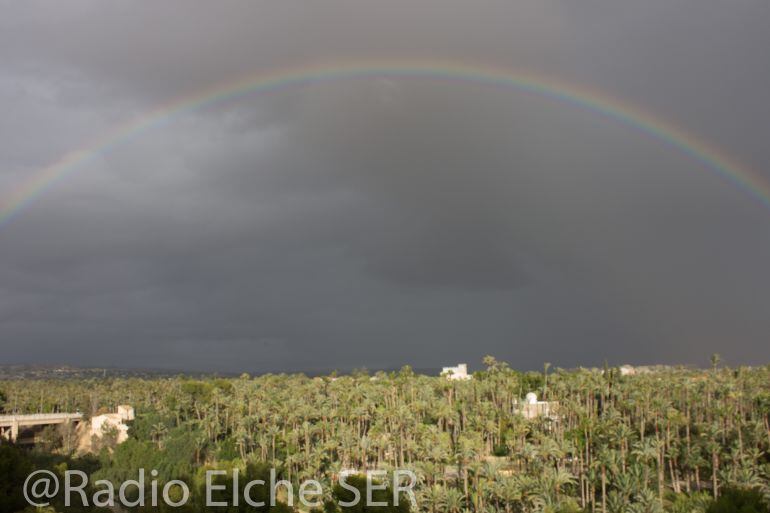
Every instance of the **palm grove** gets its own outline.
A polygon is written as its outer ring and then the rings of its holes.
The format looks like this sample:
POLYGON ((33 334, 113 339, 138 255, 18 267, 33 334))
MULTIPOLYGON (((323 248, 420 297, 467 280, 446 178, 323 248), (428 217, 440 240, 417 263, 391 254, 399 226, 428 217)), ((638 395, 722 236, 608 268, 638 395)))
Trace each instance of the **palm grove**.
MULTIPOLYGON (((616 369, 519 373, 489 356, 484 370, 465 383, 415 374, 407 366, 399 372, 310 378, 303 375, 267 375, 256 377, 191 379, 183 377, 149 379, 31 380, 0 382, 4 410, 22 413, 66 411, 95 412, 125 403, 135 405, 139 417, 131 424, 129 440, 119 445, 105 436, 96 455, 76 454, 71 431, 50 429, 32 452, 0 444, 0 472, 5 489, 0 509, 11 512, 25 508, 19 496, 25 470, 39 466, 53 469, 80 468, 92 476, 118 482, 135 477, 139 468, 158 469, 160 480, 183 479, 200 485, 205 469, 238 467, 257 477, 272 467, 293 484, 312 478, 324 483, 326 512, 340 509, 334 498, 343 493, 336 480, 342 469, 412 469, 418 475, 417 510, 429 512, 676 512, 767 511, 770 495, 770 367, 720 368, 715 360, 712 370, 673 368, 623 377, 616 369), (558 404, 558 416, 527 419, 518 411, 521 398, 531 390, 558 404)), ((204 511, 196 500, 175 511, 204 511)), ((408 501, 398 506, 372 510, 410 510, 408 501)), ((287 496, 273 510, 289 511, 287 496)))

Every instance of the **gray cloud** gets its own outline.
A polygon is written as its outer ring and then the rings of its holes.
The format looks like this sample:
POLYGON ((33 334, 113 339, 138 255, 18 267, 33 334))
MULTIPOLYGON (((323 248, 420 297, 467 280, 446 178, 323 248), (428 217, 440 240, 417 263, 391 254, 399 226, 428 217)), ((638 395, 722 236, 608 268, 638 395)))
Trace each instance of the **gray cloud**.
MULTIPOLYGON (((384 77, 286 89, 208 106, 147 131, 80 168, 0 229, 0 337, 6 362, 46 362, 241 371, 437 365, 495 354, 519 368, 536 368, 545 360, 564 366, 630 362, 703 362, 715 350, 734 363, 765 363, 770 355, 763 337, 770 327, 767 295, 770 213, 687 156, 630 128, 546 98, 459 82, 384 77)), ((660 1, 624 5, 596 0, 578 6, 569 2, 444 2, 283 4, 154 4, 83 2, 9 4, 0 23, 0 106, 0 186, 5 192, 36 170, 100 133, 160 103, 235 76, 308 62, 402 57, 448 59, 540 71, 627 98, 728 149, 761 172, 770 160, 767 147, 770 70, 763 55, 769 14, 760 4, 735 6, 689 1, 679 7, 660 1)))

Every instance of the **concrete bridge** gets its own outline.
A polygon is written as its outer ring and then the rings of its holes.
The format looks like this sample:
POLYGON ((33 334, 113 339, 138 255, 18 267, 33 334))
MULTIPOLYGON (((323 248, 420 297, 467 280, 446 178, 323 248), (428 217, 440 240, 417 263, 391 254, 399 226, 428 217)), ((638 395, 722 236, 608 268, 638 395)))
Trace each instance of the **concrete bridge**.
POLYGON ((13 442, 19 441, 24 442, 18 439, 21 431, 53 425, 82 421, 83 417, 82 413, 52 413, 50 414, 7 415, 0 415, 0 436, 13 442))

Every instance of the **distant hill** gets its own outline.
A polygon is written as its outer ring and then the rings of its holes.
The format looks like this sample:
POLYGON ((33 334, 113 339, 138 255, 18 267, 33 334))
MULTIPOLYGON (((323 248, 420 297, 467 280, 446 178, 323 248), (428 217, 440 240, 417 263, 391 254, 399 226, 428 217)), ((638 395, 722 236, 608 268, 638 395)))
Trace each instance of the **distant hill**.
MULTIPOLYGON (((196 377, 216 376, 231 377, 239 376, 241 372, 212 372, 180 370, 103 367, 77 367, 69 365, 47 365, 20 364, 16 365, 0 365, 0 380, 29 379, 80 379, 114 377, 131 378, 152 378, 182 375, 196 377)), ((353 373, 356 369, 315 369, 311 370, 276 370, 273 374, 304 374, 310 377, 323 376, 336 372, 341 375, 353 373)), ((417 374, 438 376, 441 368, 417 368, 412 370, 417 374)), ((372 375, 378 372, 398 372, 398 368, 379 368, 365 370, 372 375)), ((268 374, 264 372, 254 373, 253 375, 268 374)))
POLYGON ((0 365, 0 380, 25 379, 79 379, 113 377, 155 377, 167 375, 177 375, 183 372, 145 369, 99 368, 83 368, 66 365, 0 365))

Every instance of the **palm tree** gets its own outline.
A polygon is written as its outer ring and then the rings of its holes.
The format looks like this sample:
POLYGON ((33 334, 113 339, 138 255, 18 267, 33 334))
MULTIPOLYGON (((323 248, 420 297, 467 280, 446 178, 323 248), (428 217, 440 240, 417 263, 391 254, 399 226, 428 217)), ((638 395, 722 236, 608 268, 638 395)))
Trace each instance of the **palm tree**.
POLYGON ((151 431, 150 433, 153 440, 156 443, 159 450, 163 448, 163 440, 168 433, 168 429, 166 425, 161 422, 152 425, 151 431))
POLYGON ((465 499, 463 495, 459 490, 452 488, 446 488, 444 492, 441 502, 442 511, 449 513, 459 513, 464 509, 465 499))
POLYGON ((443 503, 444 495, 444 489, 441 485, 435 484, 422 490, 419 497, 419 503, 421 508, 432 513, 436 513, 443 503))
POLYGON ((717 353, 713 353, 710 358, 710 360, 712 367, 714 373, 716 373, 717 369, 718 366, 721 361, 721 356, 717 353))

